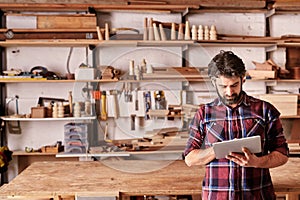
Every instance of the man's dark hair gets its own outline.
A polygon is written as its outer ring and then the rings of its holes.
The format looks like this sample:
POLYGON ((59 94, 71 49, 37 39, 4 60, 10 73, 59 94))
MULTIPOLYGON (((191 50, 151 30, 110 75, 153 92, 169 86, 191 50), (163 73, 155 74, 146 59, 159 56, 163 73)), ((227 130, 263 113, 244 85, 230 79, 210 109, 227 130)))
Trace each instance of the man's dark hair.
POLYGON ((230 51, 224 51, 222 50, 221 52, 214 57, 208 65, 208 74, 210 78, 215 77, 223 76, 228 77, 235 77, 233 76, 241 77, 245 76, 246 71, 245 66, 241 58, 240 58, 230 51))

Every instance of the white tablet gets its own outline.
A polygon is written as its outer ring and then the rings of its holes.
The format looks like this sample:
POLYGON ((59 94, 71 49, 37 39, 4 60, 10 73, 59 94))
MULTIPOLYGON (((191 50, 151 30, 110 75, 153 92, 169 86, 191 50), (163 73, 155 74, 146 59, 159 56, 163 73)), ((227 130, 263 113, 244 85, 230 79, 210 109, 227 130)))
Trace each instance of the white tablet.
POLYGON ((249 149, 252 153, 257 153, 261 152, 261 141, 260 136, 251 136, 253 137, 241 138, 236 139, 220 142, 214 143, 213 146, 214 151, 217 159, 224 158, 229 154, 229 153, 234 152, 242 153, 242 148, 245 147, 249 149))

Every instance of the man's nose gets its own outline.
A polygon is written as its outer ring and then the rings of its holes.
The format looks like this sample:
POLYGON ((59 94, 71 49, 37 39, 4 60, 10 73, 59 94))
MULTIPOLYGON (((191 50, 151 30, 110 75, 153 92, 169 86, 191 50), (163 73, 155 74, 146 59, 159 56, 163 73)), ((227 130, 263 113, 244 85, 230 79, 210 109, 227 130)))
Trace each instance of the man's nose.
POLYGON ((227 96, 231 96, 233 93, 233 89, 230 87, 226 87, 226 94, 227 96))

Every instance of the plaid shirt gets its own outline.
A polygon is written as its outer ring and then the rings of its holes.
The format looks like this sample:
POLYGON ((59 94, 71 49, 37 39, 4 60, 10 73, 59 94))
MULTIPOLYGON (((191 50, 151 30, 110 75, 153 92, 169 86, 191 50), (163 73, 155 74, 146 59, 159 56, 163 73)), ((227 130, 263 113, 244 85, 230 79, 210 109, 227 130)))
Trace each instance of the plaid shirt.
MULTIPOLYGON (((244 138, 260 134, 261 138, 263 152, 255 155, 261 156, 273 151, 278 151, 288 156, 288 150, 286 140, 284 136, 281 122, 279 118, 280 113, 273 105, 250 96, 243 92, 243 99, 236 108, 231 108, 226 106, 218 99, 208 104, 201 106, 195 115, 190 125, 190 134, 184 154, 185 156, 194 149, 201 149, 211 147, 213 143, 221 141, 230 140, 236 138, 244 138)), ((267 168, 262 168, 242 167, 227 159, 215 159, 206 165, 206 172, 202 188, 202 199, 221 200, 225 199, 238 200, 271 200, 276 199, 269 171, 267 168)))

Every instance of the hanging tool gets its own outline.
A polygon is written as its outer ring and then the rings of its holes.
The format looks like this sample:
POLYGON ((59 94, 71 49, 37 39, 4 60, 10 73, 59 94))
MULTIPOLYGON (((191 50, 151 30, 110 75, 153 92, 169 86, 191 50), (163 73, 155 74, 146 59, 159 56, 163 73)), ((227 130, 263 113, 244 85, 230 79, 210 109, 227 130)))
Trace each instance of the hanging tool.
POLYGON ((106 119, 107 121, 107 117, 106 104, 106 91, 102 91, 101 94, 101 110, 100 119, 105 121, 106 119))
POLYGON ((131 117, 131 130, 135 130, 135 119, 136 115, 134 114, 133 114, 129 117, 131 117))
MULTIPOLYGON (((11 134, 21 134, 21 130, 20 121, 15 122, 18 124, 14 125, 13 126, 12 122, 8 122, 8 124, 7 122, 9 131, 11 134)), ((18 118, 19 114, 19 107, 18 102, 19 96, 17 95, 10 101, 15 100, 16 112, 15 116, 17 116, 18 118)))
POLYGON ((70 114, 70 117, 74 116, 73 115, 73 100, 72 91, 69 91, 68 102, 69 100, 69 106, 70 112, 69 110, 70 114))
POLYGON ((131 83, 125 83, 125 94, 124 92, 125 98, 125 102, 132 102, 132 94, 131 87, 131 83))
POLYGON ((107 122, 105 126, 104 137, 104 141, 110 143, 112 143, 112 139, 111 141, 108 137, 108 124, 107 122))
POLYGON ((91 93, 93 94, 93 98, 92 98, 94 102, 94 104, 95 112, 93 113, 96 117, 97 116, 100 114, 100 106, 101 96, 101 92, 99 90, 95 90, 91 93))
POLYGON ((119 111, 117 97, 118 91, 116 90, 110 90, 109 93, 110 96, 112 97, 110 101, 112 108, 110 108, 108 109, 113 111, 113 116, 116 120, 119 116, 119 111))
POLYGON ((136 87, 135 92, 135 110, 138 111, 139 110, 139 106, 138 95, 138 90, 136 87))
POLYGON ((149 120, 150 118, 150 117, 149 113, 148 113, 151 108, 151 94, 149 90, 147 93, 144 93, 144 97, 145 109, 145 120, 149 120))

